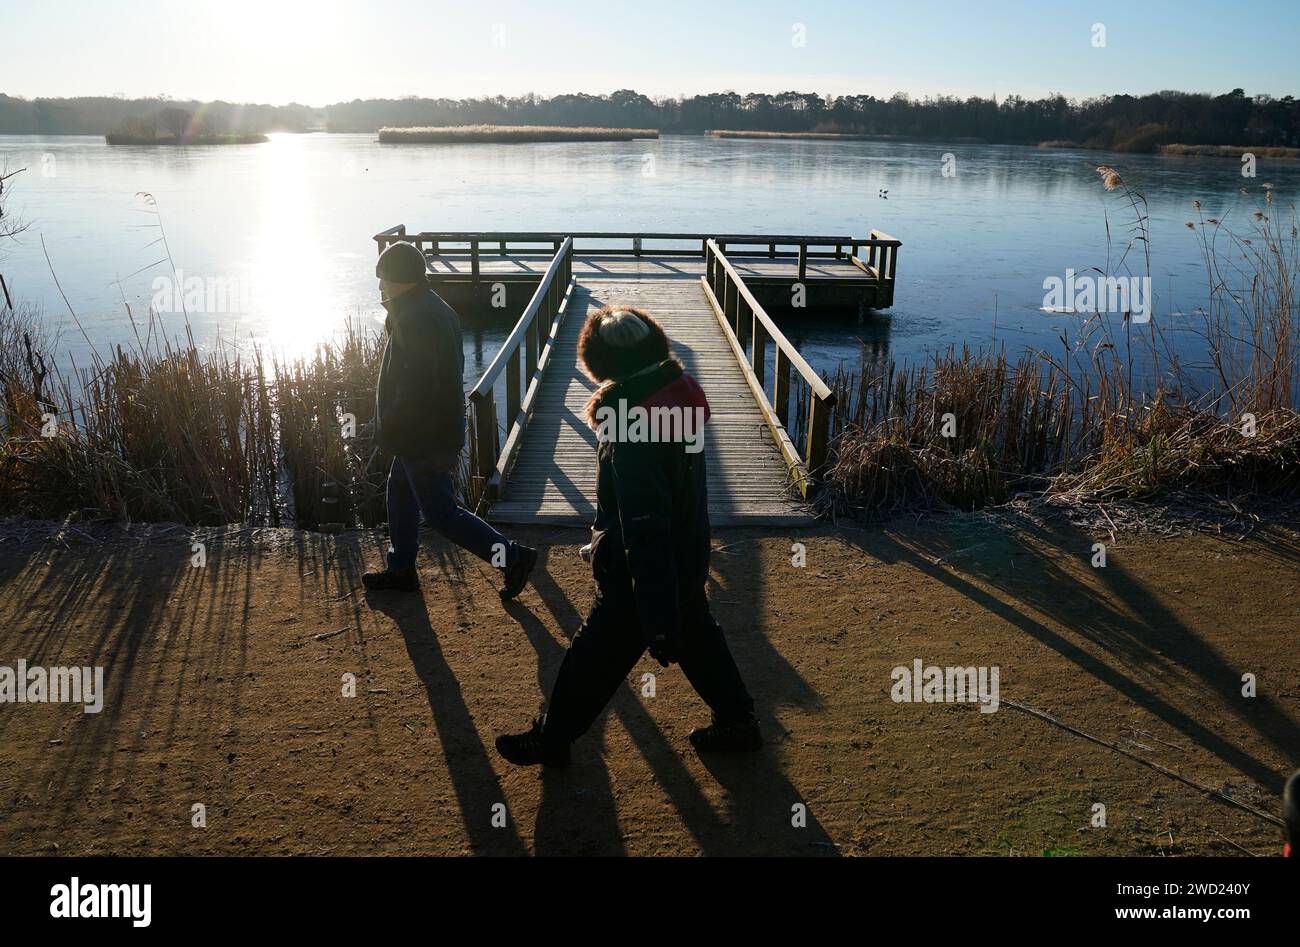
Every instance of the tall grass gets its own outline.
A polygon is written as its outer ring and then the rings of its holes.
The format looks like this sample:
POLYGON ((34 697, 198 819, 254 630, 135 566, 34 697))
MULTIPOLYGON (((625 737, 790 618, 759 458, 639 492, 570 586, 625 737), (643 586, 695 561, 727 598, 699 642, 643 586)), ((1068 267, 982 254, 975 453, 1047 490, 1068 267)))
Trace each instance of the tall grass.
POLYGON ((876 140, 888 138, 893 136, 874 135, 870 134, 820 131, 786 132, 772 131, 733 130, 709 130, 706 134, 712 137, 727 139, 800 139, 823 140, 876 140))
POLYGON ((1163 155, 1225 157, 1238 158, 1247 153, 1255 155, 1257 158, 1292 159, 1300 158, 1300 148, 1279 146, 1198 145, 1193 144, 1172 143, 1157 146, 1156 152, 1163 155))
POLYGON ((834 501, 841 510, 860 507, 871 512, 894 512, 909 508, 948 505, 971 508, 1005 500, 1011 488, 1043 479, 1078 450, 1077 433, 1069 422, 1074 408, 1060 372, 1045 363, 1026 360, 1011 362, 1004 353, 977 354, 966 349, 937 354, 931 363, 900 370, 892 365, 877 373, 839 371, 829 380, 838 397, 831 425, 836 434, 822 502, 834 501))
MULTIPOLYGON (((166 521, 194 525, 239 523, 288 524, 329 529, 379 525, 385 521, 384 481, 390 459, 373 441, 375 388, 383 340, 379 331, 348 322, 341 334, 305 357, 286 361, 265 358, 255 349, 245 355, 219 342, 214 351, 202 352, 188 334, 182 343, 162 342, 163 334, 152 325, 146 342, 93 355, 91 366, 61 370, 58 352, 40 333, 34 312, 27 309, 0 322, 0 512, 42 518, 109 518, 126 521, 166 521)), ((462 498, 476 503, 479 487, 463 476, 473 458, 466 458, 460 477, 462 498)))
POLYGON ((373 441, 376 384, 382 347, 378 333, 365 331, 357 324, 350 321, 340 340, 318 347, 311 356, 286 363, 275 361, 274 384, 279 446, 288 478, 293 506, 300 522, 373 525, 384 521, 383 475, 387 470, 373 441))
MULTIPOLYGON (((856 370, 841 370, 828 380, 838 396, 832 423, 832 449, 817 506, 827 514, 873 516, 920 508, 953 507, 968 510, 1002 502, 1020 492, 1091 501, 1120 497, 1145 498, 1190 487, 1242 494, 1300 488, 1300 324, 1296 319, 1298 242, 1295 207, 1277 214, 1267 185, 1248 232, 1242 234, 1200 213, 1186 225, 1196 233, 1205 266, 1207 305, 1186 317, 1204 345, 1204 359, 1184 365, 1168 342, 1164 314, 1156 314, 1144 333, 1126 318, 1118 328, 1099 313, 1085 318, 1074 340, 1063 336, 1061 352, 1027 351, 1019 356, 951 348, 911 368, 875 367, 864 357, 856 370), (1137 370, 1139 357, 1150 371, 1137 370)), ((1135 252, 1149 274, 1149 241, 1144 200, 1111 169, 1101 168, 1103 180, 1132 214, 1131 239, 1109 272, 1135 252)))

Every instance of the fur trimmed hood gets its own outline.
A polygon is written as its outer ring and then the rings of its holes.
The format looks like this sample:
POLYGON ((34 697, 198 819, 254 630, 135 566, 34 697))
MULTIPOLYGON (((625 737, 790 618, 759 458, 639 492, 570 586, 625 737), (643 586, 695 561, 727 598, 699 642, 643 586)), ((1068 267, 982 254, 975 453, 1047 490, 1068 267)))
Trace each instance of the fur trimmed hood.
POLYGON ((662 407, 703 408, 705 421, 709 419, 710 411, 706 396, 698 381, 684 370, 682 363, 675 357, 669 357, 649 370, 602 386, 595 391, 586 405, 585 420, 594 431, 599 427, 595 416, 602 406, 616 407, 618 400, 624 400, 631 405, 649 408, 662 407))

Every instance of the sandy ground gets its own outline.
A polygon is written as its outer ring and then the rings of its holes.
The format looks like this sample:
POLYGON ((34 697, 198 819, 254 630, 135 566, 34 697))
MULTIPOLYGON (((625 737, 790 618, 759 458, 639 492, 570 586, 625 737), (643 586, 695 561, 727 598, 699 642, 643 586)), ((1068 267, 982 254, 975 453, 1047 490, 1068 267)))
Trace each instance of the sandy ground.
POLYGON ((1277 853, 1280 832, 1262 819, 1005 703, 1016 701, 1248 804, 1276 813, 1283 778, 1300 760, 1300 572, 1296 536, 1273 530, 1243 541, 1200 534, 1095 536, 1071 526, 1019 527, 978 517, 943 517, 860 529, 825 527, 799 532, 718 531, 710 596, 756 699, 769 744, 761 755, 703 759, 688 746, 687 731, 708 716, 680 672, 643 659, 565 771, 515 770, 495 755, 493 736, 525 725, 539 706, 593 592, 576 530, 521 533, 544 551, 536 585, 503 607, 490 569, 427 539, 421 596, 365 595, 359 574, 378 559, 382 537, 367 533, 335 537, 275 530, 205 533, 207 565, 193 568, 188 536, 178 529, 132 540, 29 538, 12 529, 0 545, 0 664, 103 665, 107 703, 98 715, 67 705, 0 705, 0 854, 308 853, 503 854, 1204 854, 1277 853), (968 704, 893 703, 891 669, 920 658, 927 664, 999 667, 1001 708, 992 714, 968 704), (1089 565, 1095 541, 1108 542, 1107 567, 1089 565), (1257 675, 1257 696, 1241 696, 1244 673, 1257 675), (344 674, 357 675, 356 697, 342 696, 344 674), (806 545, 807 565, 791 564, 794 542, 806 545), (1106 827, 1091 826, 1095 803, 1105 805, 1106 827), (193 805, 206 807, 206 827, 192 825, 193 805), (794 825, 795 806, 806 806, 806 825, 794 825))

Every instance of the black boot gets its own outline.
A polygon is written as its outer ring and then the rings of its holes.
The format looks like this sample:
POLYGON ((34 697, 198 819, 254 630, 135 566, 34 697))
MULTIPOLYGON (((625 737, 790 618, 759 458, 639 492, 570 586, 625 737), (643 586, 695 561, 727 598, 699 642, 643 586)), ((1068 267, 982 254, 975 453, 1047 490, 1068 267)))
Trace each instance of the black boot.
POLYGON ((513 764, 523 766, 539 765, 550 766, 567 766, 570 762, 570 748, 567 742, 557 744, 546 740, 544 734, 545 717, 540 717, 535 719, 530 730, 523 734, 497 736, 495 746, 502 757, 513 764))
POLYGON ((504 602, 514 599, 523 589, 536 563, 538 555, 536 550, 518 543, 512 543, 513 561, 503 570, 505 584, 499 595, 504 602))
POLYGON ((730 724, 719 724, 716 720, 709 726, 692 730, 688 739, 698 751, 726 753, 753 752, 759 750, 764 744, 755 718, 751 715, 747 720, 730 724))
POLYGON ((395 569, 390 567, 382 571, 365 573, 362 578, 363 584, 368 590, 418 591, 419 587, 418 575, 415 568, 403 569, 395 569))

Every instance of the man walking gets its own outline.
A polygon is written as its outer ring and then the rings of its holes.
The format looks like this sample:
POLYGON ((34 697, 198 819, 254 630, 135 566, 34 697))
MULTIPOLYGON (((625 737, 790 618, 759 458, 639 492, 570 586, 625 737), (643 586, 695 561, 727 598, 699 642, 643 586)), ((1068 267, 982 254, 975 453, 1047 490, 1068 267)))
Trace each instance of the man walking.
POLYGON ((379 446, 394 455, 387 484, 387 509, 391 547, 385 570, 365 574, 362 581, 368 589, 413 591, 420 587, 415 567, 420 517, 449 540, 504 572, 503 599, 513 599, 523 588, 537 560, 536 550, 506 539, 497 530, 457 503, 452 476, 465 442, 464 353, 458 315, 428 286, 424 254, 413 244, 402 242, 390 245, 380 256, 376 268, 383 304, 389 313, 384 324, 388 336, 377 385, 376 436, 379 446))
POLYGON ((678 661, 689 682, 713 711, 712 725, 691 731, 690 741, 698 750, 722 752, 753 751, 762 746, 752 702, 719 625, 711 615, 706 595, 711 548, 703 433, 709 410, 702 388, 670 354, 667 337, 657 322, 641 309, 605 309, 591 315, 579 339, 579 356, 588 375, 601 385, 587 406, 588 423, 598 431, 596 512, 590 556, 598 588, 594 605, 562 661, 547 711, 526 733, 498 736, 495 746, 504 758, 518 765, 566 765, 572 742, 587 730, 646 650, 665 667, 678 661), (618 434, 630 429, 612 419, 627 416, 630 408, 680 420, 676 436, 651 441, 618 434))

